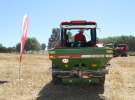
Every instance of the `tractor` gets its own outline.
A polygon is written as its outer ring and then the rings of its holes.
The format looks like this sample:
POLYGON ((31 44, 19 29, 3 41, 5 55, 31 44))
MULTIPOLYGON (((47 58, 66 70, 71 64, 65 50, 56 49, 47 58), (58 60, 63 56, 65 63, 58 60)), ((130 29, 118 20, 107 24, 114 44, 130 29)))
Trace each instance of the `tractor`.
POLYGON ((127 57, 128 55, 128 45, 126 44, 117 44, 115 48, 114 49, 114 56, 116 57, 120 56, 123 57, 127 57))
POLYGON ((60 33, 54 47, 48 50, 49 58, 52 62, 52 82, 56 84, 66 80, 69 80, 69 82, 73 82, 75 80, 88 80, 88 82, 91 82, 95 78, 99 80, 99 83, 104 83, 105 78, 105 74, 109 73, 108 72, 108 70, 106 68, 110 59, 113 57, 113 52, 112 48, 106 47, 105 48, 102 44, 98 43, 97 36, 97 23, 93 21, 77 20, 73 21, 65 21, 60 24, 60 33), (75 41, 75 36, 79 30, 83 30, 86 40, 85 42, 75 41))

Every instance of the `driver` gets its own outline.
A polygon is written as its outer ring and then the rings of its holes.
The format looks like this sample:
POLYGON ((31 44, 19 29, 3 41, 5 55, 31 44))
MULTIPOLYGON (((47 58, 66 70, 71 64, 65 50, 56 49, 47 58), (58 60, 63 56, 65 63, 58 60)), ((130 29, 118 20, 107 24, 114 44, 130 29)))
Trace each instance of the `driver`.
POLYGON ((86 38, 84 34, 83 35, 84 31, 85 30, 79 30, 79 31, 74 37, 75 42, 79 42, 84 43, 86 42, 86 38))

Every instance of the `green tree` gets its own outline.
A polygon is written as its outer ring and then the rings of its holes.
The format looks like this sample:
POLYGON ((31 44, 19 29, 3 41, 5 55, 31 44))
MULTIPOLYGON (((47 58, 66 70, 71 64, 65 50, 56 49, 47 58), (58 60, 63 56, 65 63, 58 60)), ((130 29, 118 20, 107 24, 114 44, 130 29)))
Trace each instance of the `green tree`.
POLYGON ((6 47, 4 47, 1 43, 0 45, 0 52, 3 53, 9 52, 8 51, 6 47))
POLYGON ((135 37, 130 35, 131 36, 120 36, 110 37, 101 39, 99 40, 105 43, 113 43, 117 45, 118 44, 128 44, 129 50, 130 51, 135 51, 135 45, 134 47, 135 41, 135 37))
POLYGON ((16 51, 16 47, 8 47, 7 50, 8 53, 11 53, 16 51))
POLYGON ((41 45, 41 50, 45 50, 46 49, 46 45, 47 44, 43 43, 41 45))
MULTIPOLYGON (((40 44, 36 38, 28 38, 26 42, 25 48, 23 48, 27 51, 39 51, 40 49, 40 44)), ((20 44, 19 42, 16 46, 16 49, 19 53, 20 49, 20 44)))
POLYGON ((30 50, 35 51, 39 51, 40 49, 40 44, 36 38, 28 38, 26 42, 25 50, 28 51, 30 50))
POLYGON ((58 28, 53 28, 52 31, 51 37, 49 38, 48 45, 48 49, 53 48, 58 41, 59 41, 60 33, 60 29, 58 28))
POLYGON ((16 51, 19 52, 20 50, 20 45, 22 44, 18 43, 16 45, 16 51))

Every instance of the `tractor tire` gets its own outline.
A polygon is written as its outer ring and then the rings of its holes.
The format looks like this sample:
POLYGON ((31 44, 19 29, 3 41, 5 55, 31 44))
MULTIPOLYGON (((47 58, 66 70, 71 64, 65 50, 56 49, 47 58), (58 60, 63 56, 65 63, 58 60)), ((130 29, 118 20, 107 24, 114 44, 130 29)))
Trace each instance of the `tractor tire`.
POLYGON ((101 77, 99 79, 99 85, 100 85, 104 86, 105 80, 105 76, 101 77))
POLYGON ((129 56, 125 53, 120 55, 122 56, 120 57, 125 57, 129 56))
POLYGON ((126 54, 123 56, 127 57, 129 55, 126 54))
POLYGON ((62 83, 62 79, 57 77, 58 76, 52 76, 52 83, 56 85, 57 84, 58 84, 62 83))

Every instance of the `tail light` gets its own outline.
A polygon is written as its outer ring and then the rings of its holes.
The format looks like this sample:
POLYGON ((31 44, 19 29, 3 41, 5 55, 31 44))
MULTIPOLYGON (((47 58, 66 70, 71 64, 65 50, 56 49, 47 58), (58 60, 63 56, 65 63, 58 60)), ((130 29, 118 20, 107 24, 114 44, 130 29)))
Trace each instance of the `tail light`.
POLYGON ((55 58, 55 55, 49 54, 49 57, 50 59, 55 58))

